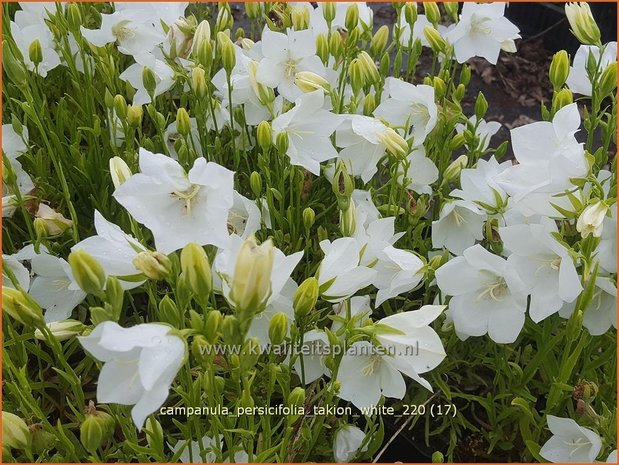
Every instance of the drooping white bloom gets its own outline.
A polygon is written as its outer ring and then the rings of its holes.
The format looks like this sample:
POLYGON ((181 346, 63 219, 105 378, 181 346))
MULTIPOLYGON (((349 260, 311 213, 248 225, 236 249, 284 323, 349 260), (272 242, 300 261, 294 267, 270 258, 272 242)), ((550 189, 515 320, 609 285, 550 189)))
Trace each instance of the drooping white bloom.
POLYGON ((162 60, 149 53, 140 53, 134 57, 136 62, 128 67, 118 78, 128 82, 136 91, 132 103, 140 105, 151 103, 151 98, 144 86, 142 76, 145 66, 153 71, 156 85, 154 91, 154 97, 162 94, 171 88, 174 84, 174 71, 162 60))
POLYGON ((487 333, 496 343, 510 343, 515 341, 524 325, 527 295, 524 291, 525 286, 514 267, 506 260, 489 252, 478 244, 465 250, 462 256, 454 258, 438 269, 435 274, 438 286, 444 294, 452 296, 449 305, 455 328, 461 334, 471 336, 481 336, 487 333))
POLYGON ((315 175, 320 175, 320 163, 330 159, 336 158, 338 154, 329 138, 342 120, 336 115, 323 109, 324 99, 324 92, 320 89, 314 92, 304 94, 295 101, 295 106, 290 110, 274 119, 272 124, 274 143, 278 134, 285 131, 288 135, 289 143, 287 154, 292 165, 302 166, 315 175))
POLYGON ((602 447, 602 441, 598 434, 590 429, 579 426, 573 419, 556 417, 548 414, 547 419, 548 426, 553 435, 542 447, 539 454, 548 461, 556 463, 593 463, 600 452, 602 447))
POLYGON ((101 14, 102 22, 99 29, 87 29, 81 26, 81 32, 85 39, 93 45, 97 47, 102 47, 109 43, 117 42, 119 52, 128 55, 136 56, 140 54, 151 52, 155 47, 163 42, 165 38, 164 34, 145 21, 147 12, 144 10, 130 9, 129 10, 119 11, 109 14, 101 14))
POLYGON ((553 217, 562 216, 551 204, 555 204, 568 210, 572 208, 566 196, 560 197, 555 195, 563 194, 565 190, 573 189, 570 179, 587 176, 588 164, 586 160, 583 144, 577 142, 574 136, 580 125, 580 116, 576 103, 561 108, 555 115, 552 122, 537 122, 516 128, 511 130, 512 146, 518 163, 497 175, 496 181, 512 198, 516 207, 527 216, 537 214, 553 217))
POLYGON ((202 245, 212 244, 218 247, 225 247, 228 242, 227 222, 229 211, 233 204, 233 172, 213 162, 208 162, 203 158, 197 158, 190 172, 186 173, 179 163, 167 156, 153 153, 141 148, 139 154, 139 161, 141 173, 135 174, 116 189, 114 196, 138 222, 142 223, 152 231, 158 251, 167 254, 179 249, 192 242, 202 245))
POLYGON ((399 330, 400 334, 388 334, 381 332, 376 336, 383 347, 376 347, 366 341, 355 342, 342 358, 336 379, 342 384, 338 396, 353 403, 357 408, 362 409, 377 405, 382 395, 398 399, 403 398, 407 388, 402 374, 409 376, 427 389, 432 390, 430 384, 419 375, 435 368, 446 357, 439 335, 428 325, 437 318, 444 309, 444 306, 425 306, 418 310, 393 315, 377 322, 399 330))
POLYGON ((475 204, 469 201, 459 200, 444 204, 439 215, 439 220, 433 221, 431 234, 433 247, 438 248, 444 247, 454 254, 458 255, 462 254, 465 249, 475 244, 476 240, 481 240, 483 237, 483 225, 486 217, 475 204))
MULTIPOLYGON (((333 445, 333 455, 336 462, 341 463, 348 463, 359 453, 362 445, 366 437, 365 433, 359 428, 353 425, 347 424, 339 428, 335 434, 333 445)), ((361 451, 362 452, 367 449, 367 444, 361 451)))
POLYGON ((324 375, 328 376, 330 372, 324 363, 326 357, 329 353, 329 342, 326 333, 322 330, 313 329, 307 332, 303 336, 303 344, 299 351, 299 355, 294 364, 295 371, 301 380, 308 384, 316 380, 324 375), (303 358, 303 366, 301 363, 301 358, 303 358))
POLYGON ((338 158, 345 162, 350 174, 361 177, 365 184, 376 174, 378 161, 385 155, 386 147, 381 138, 388 129, 385 125, 376 119, 371 117, 350 114, 345 116, 343 121, 336 131, 336 145, 342 149, 339 153, 338 158))
POLYGON ((434 98, 434 87, 426 85, 414 85, 389 76, 385 81, 384 96, 386 96, 374 112, 375 116, 385 120, 393 127, 403 128, 406 136, 412 135, 415 146, 421 145, 436 124, 438 111, 434 98))
MULTIPOLYGON (((470 124, 475 128, 475 133, 478 139, 478 147, 470 147, 467 145, 468 150, 473 150, 477 149, 484 152, 489 146, 491 137, 497 133, 501 127, 501 123, 494 121, 488 122, 483 119, 481 119, 478 123, 476 115, 472 115, 469 119, 470 124)), ((462 134, 467 128, 467 126, 461 123, 457 123, 455 129, 458 134, 462 134)))
POLYGON ((86 351, 104 364, 99 376, 97 387, 97 401, 101 403, 115 403, 125 405, 134 405, 131 411, 132 418, 137 428, 141 430, 147 417, 161 406, 167 398, 170 387, 185 358, 186 344, 180 337, 170 334, 172 327, 163 324, 153 323, 140 324, 129 328, 124 328, 111 321, 107 321, 98 325, 89 336, 78 338, 86 351))
POLYGON ((590 54, 592 54, 597 64, 599 60, 599 70, 603 70, 611 63, 617 60, 617 42, 610 42, 604 46, 604 50, 600 60, 600 50, 598 46, 585 45, 581 45, 575 55, 566 83, 569 88, 572 92, 586 96, 592 96, 592 84, 587 73, 587 61, 590 54))
POLYGON ((386 300, 409 291, 415 288, 423 278, 421 271, 423 267, 423 263, 419 257, 413 253, 405 250, 398 249, 392 246, 388 246, 382 251, 383 257, 380 258, 374 268, 377 272, 376 277, 373 283, 378 290, 375 304, 377 308, 380 305, 386 300))
POLYGON ((505 248, 512 252, 508 259, 509 263, 513 265, 525 284, 527 292, 531 294, 529 313, 533 321, 539 322, 556 312, 567 302, 573 302, 583 289, 572 258, 568 250, 555 239, 552 234, 558 232, 556 224, 552 219, 544 218, 540 224, 518 225, 501 228, 499 232, 503 241, 505 248))
POLYGON ((474 204, 491 214, 500 211, 500 207, 506 205, 508 200, 507 195, 503 189, 497 184, 496 177, 511 166, 511 162, 507 161, 499 164, 493 155, 489 160, 479 159, 474 169, 464 169, 461 171, 460 178, 461 189, 453 190, 450 195, 474 204))
POLYGON ((43 253, 33 257, 31 261, 32 270, 34 277, 30 286, 29 295, 46 311, 44 316, 46 323, 65 320, 70 317, 72 310, 84 300, 87 294, 80 288, 73 276, 70 265, 63 259, 43 253))
POLYGON ((613 204, 610 208, 610 215, 605 217, 603 223, 601 236, 597 251, 597 257, 600 263, 600 267, 607 271, 609 273, 617 273, 617 267, 617 205, 613 204))
POLYGON ((11 35, 14 39, 15 43, 22 55, 24 63, 27 69, 31 71, 36 71, 41 77, 45 78, 50 71, 60 65, 60 58, 58 54, 54 49, 54 43, 52 34, 46 26, 39 24, 28 25, 22 28, 14 22, 11 22, 11 35), (42 56, 42 60, 37 66, 32 62, 29 51, 31 44, 38 40, 41 46, 42 56))
POLYGON ((598 201, 597 202, 589 205, 585 208, 578 218, 576 225, 576 229, 584 239, 590 235, 598 238, 602 236, 604 221, 609 210, 608 206, 604 202, 598 201))
POLYGON ((132 289, 142 284, 146 280, 138 278, 143 273, 134 266, 133 261, 138 253, 148 250, 132 236, 123 232, 120 227, 106 220, 99 211, 95 209, 94 223, 97 235, 86 238, 72 247, 71 251, 83 249, 96 259, 108 276, 114 276, 118 278, 121 285, 124 289, 132 289))
POLYGON ((233 233, 239 235, 243 240, 260 229, 261 221, 261 213, 255 201, 249 199, 235 191, 234 190, 233 204, 229 212, 228 219, 228 228, 233 233))
POLYGON ((312 30, 307 29, 299 31, 289 29, 286 34, 273 31, 266 26, 263 31, 261 43, 263 59, 259 63, 256 76, 258 82, 278 90, 279 94, 288 100, 293 101, 303 93, 295 84, 294 78, 297 72, 304 71, 311 71, 323 77, 326 77, 326 70, 321 60, 316 54, 316 44, 312 30))
POLYGON ((438 169, 432 160, 426 156, 424 147, 421 145, 413 148, 412 152, 407 156, 408 166, 406 177, 409 181, 407 188, 419 194, 431 194, 432 192, 430 185, 437 181, 439 174, 438 169))
POLYGON ((360 264, 362 246, 355 238, 344 237, 334 241, 324 240, 320 242, 320 246, 325 254, 318 272, 318 279, 322 298, 331 302, 338 302, 352 296, 359 290, 371 284, 376 275, 376 271, 360 264))
POLYGON ((477 3, 464 3, 460 18, 455 28, 446 35, 446 39, 454 46, 454 52, 459 63, 463 63, 472 57, 479 56, 484 58, 492 64, 496 64, 500 51, 516 52, 514 40, 520 38, 519 29, 504 16, 506 3, 496 2, 483 4, 477 3))
MULTIPOLYGON (((607 332, 612 327, 617 328, 617 288, 616 284, 610 277, 597 275, 595 283, 595 288, 591 302, 584 312, 583 325, 589 332, 592 336, 598 336, 607 332)), ((573 303, 564 305, 559 312, 560 316, 567 319, 573 312, 575 308, 575 302, 573 303)))

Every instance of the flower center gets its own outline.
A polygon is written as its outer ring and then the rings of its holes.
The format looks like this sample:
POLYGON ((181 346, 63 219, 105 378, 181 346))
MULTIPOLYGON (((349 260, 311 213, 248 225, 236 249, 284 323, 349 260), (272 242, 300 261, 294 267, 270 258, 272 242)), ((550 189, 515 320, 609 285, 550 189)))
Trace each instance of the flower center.
POLYGON ((362 374, 365 376, 370 376, 376 372, 380 366, 382 362, 382 358, 379 354, 375 354, 370 356, 367 364, 362 370, 362 374))
POLYGON ((191 214, 191 202, 198 193, 201 186, 197 185, 192 185, 188 190, 180 192, 176 190, 170 194, 185 202, 184 208, 187 214, 191 214))
POLYGON ((490 297, 492 299, 496 301, 502 301, 509 292, 509 289, 506 282, 504 278, 500 277, 497 281, 486 286, 486 288, 477 296, 477 301, 490 297))
POLYGON ((492 32, 490 25, 489 26, 490 18, 484 17, 480 18, 475 15, 473 15, 471 19, 471 24, 470 29, 471 33, 476 34, 480 34, 487 35, 492 32))
POLYGON ((127 20, 123 20, 118 23, 112 27, 112 34, 116 37, 118 41, 122 42, 123 41, 129 40, 135 37, 135 30, 127 26, 131 22, 127 20))
POLYGON ((293 60, 289 60, 286 62, 285 69, 285 75, 287 79, 294 79, 295 73, 296 75, 297 62, 293 60))
POLYGON ((587 446, 591 443, 590 442, 581 437, 579 437, 571 441, 562 441, 567 445, 571 447, 572 449, 569 454, 570 458, 571 457, 575 454, 582 448, 587 446))

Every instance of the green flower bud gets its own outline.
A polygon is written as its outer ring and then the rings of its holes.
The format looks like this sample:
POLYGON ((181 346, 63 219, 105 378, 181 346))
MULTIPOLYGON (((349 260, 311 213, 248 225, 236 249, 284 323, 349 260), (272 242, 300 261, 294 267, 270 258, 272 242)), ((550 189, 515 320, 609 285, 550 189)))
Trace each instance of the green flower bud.
MULTIPOLYGON (((463 133, 456 133, 452 139, 449 144, 449 148, 452 152, 458 149, 464 145, 466 141, 466 139, 463 133)), ((467 161, 465 161, 466 165, 467 161)))
POLYGON ((40 423, 37 423, 30 425, 29 429, 31 437, 32 451, 36 454, 41 454, 46 451, 53 448, 57 440, 55 435, 43 429, 43 425, 40 423))
POLYGON ((488 109, 488 103, 485 97, 482 92, 479 92, 476 101, 474 109, 477 120, 482 120, 485 115, 488 109))
POLYGON ((29 58, 35 66, 35 67, 39 65, 43 60, 43 54, 42 47, 41 43, 39 39, 36 39, 30 43, 28 51, 29 53, 29 58))
POLYGON ((112 109, 114 106, 114 97, 110 92, 108 88, 105 89, 104 98, 104 102, 107 109, 112 109))
POLYGON ((555 113, 562 108, 572 103, 573 101, 573 95, 571 91, 567 88, 563 88, 557 92, 555 92, 553 96, 552 107, 555 113))
POLYGON ((260 197, 262 192, 262 179, 259 173, 255 171, 253 171, 250 175, 250 187, 255 197, 260 197))
POLYGON ((91 255, 83 249, 79 249, 69 253, 69 264, 75 280, 82 290, 88 294, 100 294, 105 286, 105 273, 97 260, 91 255))
MULTIPOLYGON (((379 71, 381 75, 382 78, 384 78, 388 75, 391 63, 389 54, 384 53, 381 58, 380 60, 379 67, 379 71)), ((370 95, 374 95, 372 94, 367 94, 370 95)))
POLYGON ((462 68, 460 74, 459 83, 465 85, 463 86, 467 86, 470 82, 471 76, 471 69, 469 65, 463 63, 462 68))
POLYGON ((601 95, 605 97, 609 95, 616 89, 617 85, 617 63, 618 62, 614 61, 607 66, 603 71, 600 77, 599 82, 599 87, 601 95))
POLYGON ((381 80, 381 77, 375 62, 367 52, 363 51, 357 57, 361 64, 361 68, 365 79, 364 78, 365 83, 370 84, 375 84, 381 80))
POLYGON ((408 25, 412 28, 416 21, 418 17, 417 4, 414 2, 406 2, 404 5, 404 13, 405 19, 408 25))
POLYGON ((304 7, 291 7, 291 21, 293 26, 295 30, 303 30, 308 28, 310 20, 309 10, 304 7))
POLYGON ((208 314, 206 323, 205 328, 206 337, 209 342, 213 344, 217 341, 224 319, 223 315, 217 310, 211 310, 208 314))
POLYGON ((367 116, 368 116, 372 115, 376 107, 376 103, 374 94, 369 94, 364 98, 363 107, 363 114, 367 116))
MULTIPOLYGON (((68 320, 47 323, 47 326, 52 335, 59 341, 65 341, 81 334, 86 328, 79 320, 66 319, 68 320)), ((40 329, 35 329, 34 335, 36 339, 44 341, 45 337, 40 329)))
POLYGON ((382 144, 384 144, 388 151, 394 155, 398 158, 402 159, 409 153, 409 149, 408 144, 404 138, 391 128, 387 128, 386 130, 379 134, 378 133, 378 138, 382 144))
POLYGON ((176 121, 176 125, 178 133, 184 136, 188 136, 191 130, 191 125, 190 118, 186 110, 182 107, 177 110, 176 121))
MULTIPOLYGON (((266 152, 270 148, 272 144, 272 129, 270 123, 267 121, 263 121, 258 124, 257 131, 257 141, 262 150, 266 152)), ((287 144, 287 136, 286 138, 286 146, 287 144)), ((287 145, 286 148, 287 151, 287 145)))
POLYGON ((431 460, 432 458, 432 463, 444 463, 444 455, 439 451, 435 451, 432 455, 431 460))
POLYGON ((345 162, 339 160, 333 179, 332 184, 332 190, 339 199, 339 197, 350 198, 355 187, 353 178, 348 174, 347 168, 345 162))
POLYGON ((364 73, 363 66, 359 59, 356 58, 349 63, 348 73, 352 89, 354 94, 357 94, 362 88, 364 84, 364 73))
POLYGON ((444 53, 447 48, 447 43, 445 40, 435 28, 430 26, 425 26, 423 32, 432 49, 436 53, 444 53))
POLYGON ((235 50, 234 45, 230 38, 226 33, 222 32, 218 32, 217 37, 218 47, 220 55, 221 54, 223 66, 227 73, 227 75, 231 73, 236 63, 236 54, 235 50))
POLYGON ((17 289, 6 287, 2 287, 2 310, 8 314, 14 319, 26 326, 43 327, 44 321, 41 307, 27 294, 17 289))
POLYGON ((125 98, 121 95, 116 95, 114 98, 114 109, 117 117, 122 120, 126 119, 127 115, 127 104, 125 98))
POLYGON ((152 449, 159 451, 163 451, 164 439, 164 435, 162 427, 160 423, 155 418, 154 420, 152 416, 147 418, 143 430, 146 435, 146 439, 148 446, 152 449))
POLYGON ((288 329, 288 318, 286 314, 282 312, 277 312, 271 319, 268 332, 270 341, 272 345, 279 345, 285 340, 288 329))
POLYGON ((589 45, 600 45, 601 35, 599 28, 594 19, 588 4, 584 2, 579 2, 577 3, 567 3, 565 6, 565 12, 573 34, 582 44, 589 45))
POLYGON ((460 102, 463 98, 464 97, 466 92, 466 88, 464 84, 460 83, 456 88, 454 92, 454 97, 455 101, 460 102))
POLYGON ((444 2, 443 5, 448 15, 456 22, 458 21, 458 17, 459 3, 457 2, 444 2))
POLYGON ((295 387, 290 393, 288 397, 288 403, 287 401, 288 406, 293 407, 300 407, 304 406, 305 402, 306 394, 305 389, 301 387, 295 387))
POLYGON ((2 45, 3 59, 3 68, 6 72, 11 82, 21 87, 26 81, 26 74, 24 66, 20 59, 17 58, 7 41, 3 41, 2 45))
POLYGON ((344 48, 342 38, 339 33, 332 33, 329 38, 329 48, 330 52, 336 59, 341 57, 343 53, 344 48))
POLYGON ((376 32, 373 36, 371 40, 370 47, 370 52, 372 56, 377 57, 381 55, 385 48, 389 39, 389 29, 387 25, 382 25, 376 32))
POLYGON ((188 243, 182 250, 180 259, 181 263, 181 270, 187 284, 195 296, 199 297, 199 301, 206 301, 210 295, 213 287, 212 280, 212 271, 208 257, 203 247, 195 243, 188 243))
POLYGON ((306 207, 303 211, 302 213, 303 223, 306 230, 310 230, 314 223, 315 219, 315 214, 314 210, 310 207, 306 207))
POLYGON ((569 56, 565 50, 562 50, 556 53, 555 53, 551 62, 549 70, 549 77, 552 84, 555 90, 557 90, 562 87, 565 83, 569 74, 570 68, 569 56))
POLYGON ((235 316, 231 315, 226 315, 223 320, 222 326, 222 330, 224 341, 229 344, 234 344, 240 342, 241 338, 240 326, 239 321, 235 316))
POLYGON ((218 16, 217 16, 215 28, 217 32, 221 32, 232 28, 234 20, 230 9, 230 5, 224 2, 218 4, 219 6, 218 16))
POLYGON ((127 107, 127 121, 130 126, 134 128, 141 126, 143 115, 143 106, 136 104, 132 104, 127 107))
POLYGON ((295 292, 293 300, 293 306, 296 318, 299 319, 306 317, 314 308, 317 302, 319 294, 319 286, 318 281, 315 277, 311 277, 304 280, 295 292))
POLYGON ((330 93, 330 86, 328 81, 322 77, 310 71, 302 71, 295 74, 294 82, 296 86, 304 92, 312 92, 319 89, 323 89, 326 93, 330 93))
POLYGON ((435 92, 435 98, 440 100, 441 99, 446 95, 447 89, 446 85, 444 81, 444 80, 439 77, 435 76, 433 80, 433 85, 435 92))
POLYGON ((28 427, 22 418, 9 412, 2 411, 2 446, 13 449, 24 450, 28 449, 30 445, 30 435, 28 427))
POLYGON ((245 11, 246 16, 250 19, 253 20, 260 18, 261 14, 261 4, 258 2, 246 2, 242 5, 244 5, 245 11))
POLYGON ((194 67, 192 71, 192 89, 199 98, 204 98, 207 94, 206 74, 204 69, 200 67, 194 67))
POLYGON ((156 87, 156 78, 154 73, 149 67, 145 66, 142 72, 142 79, 143 85, 151 99, 154 99, 154 94, 156 87))
POLYGON ((80 427, 80 441, 86 450, 94 454, 98 449, 106 444, 111 438, 114 432, 115 422, 113 418, 105 412, 95 410, 92 401, 89 408, 89 412, 80 427))
POLYGON ((358 25, 359 19, 359 11, 358 7, 356 3, 353 3, 348 6, 346 13, 345 20, 345 27, 348 31, 352 31, 358 25))
POLYGON ((451 162, 449 166, 445 170, 443 176, 446 181, 456 181, 459 177, 462 169, 466 168, 468 161, 468 157, 465 155, 461 155, 455 160, 451 162))
POLYGON ((47 224, 45 220, 41 218, 35 218, 33 222, 36 238, 40 240, 47 238, 49 235, 47 224))
POLYGON ((165 279, 170 274, 172 267, 170 259, 165 255, 156 251, 144 251, 137 254, 132 260, 132 264, 148 278, 155 280, 165 279))
MULTIPOLYGON (((181 327, 182 323, 182 317, 178 308, 176 304, 170 297, 166 295, 161 300, 159 303, 157 316, 158 320, 163 322, 168 323, 174 326, 181 327)), ((185 282, 184 280, 178 280, 180 281, 185 282)))
POLYGON ((278 153, 283 154, 287 153, 288 149, 289 142, 288 135, 285 131, 281 131, 283 132, 278 133, 276 137, 276 147, 278 151, 278 153))
POLYGON ((321 60, 325 63, 327 62, 330 54, 329 47, 329 40, 325 34, 319 34, 316 38, 316 46, 317 54, 321 60))
POLYGON ((82 18, 79 4, 75 3, 71 3, 67 5, 67 18, 70 30, 74 32, 78 31, 83 23, 82 22, 82 18))
POLYGON ((432 25, 436 28, 441 17, 439 9, 435 2, 423 2, 425 15, 432 25))
POLYGON ((356 228, 356 209, 354 203, 350 202, 347 209, 343 210, 340 210, 340 229, 343 236, 347 237, 351 237, 354 235, 356 228))
POLYGON ((330 24, 334 19, 336 14, 336 7, 334 2, 324 2, 323 5, 323 15, 326 22, 330 24))

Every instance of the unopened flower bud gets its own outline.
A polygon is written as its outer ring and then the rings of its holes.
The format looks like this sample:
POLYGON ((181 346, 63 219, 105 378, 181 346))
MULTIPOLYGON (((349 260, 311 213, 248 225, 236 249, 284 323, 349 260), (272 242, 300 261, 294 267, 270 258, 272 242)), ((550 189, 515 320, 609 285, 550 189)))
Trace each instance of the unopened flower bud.
POLYGON ((286 131, 281 131, 283 132, 278 133, 276 137, 276 144, 275 144, 277 149, 280 154, 284 154, 287 153, 289 144, 288 133, 287 135, 286 131))
POLYGON ((117 156, 110 159, 109 164, 110 173, 114 187, 117 188, 121 185, 128 179, 132 176, 132 172, 124 160, 117 156))
POLYGON ((447 13, 453 20, 457 22, 458 21, 458 17, 459 3, 457 2, 453 2, 449 1, 451 2, 444 2, 443 5, 447 13))
POLYGON ((601 95, 605 97, 609 95, 614 91, 617 86, 617 62, 613 61, 603 70, 599 80, 599 87, 601 95))
POLYGON ((236 260, 230 293, 230 297, 242 319, 246 313, 259 313, 264 307, 271 294, 271 276, 273 268, 274 247, 270 239, 258 245, 254 236, 250 235, 242 244, 236 260))
POLYGON ((378 138, 382 144, 384 144, 388 151, 394 155, 398 158, 404 158, 409 152, 408 144, 404 138, 397 133, 394 129, 390 128, 386 128, 386 130, 379 134, 378 133, 378 138))
POLYGON ((576 3, 567 3, 565 6, 565 12, 567 17, 573 34, 582 44, 589 45, 595 45, 600 44, 601 35, 599 28, 594 19, 588 4, 584 2, 578 2, 576 3))
POLYGON ((127 107, 127 121, 130 126, 136 128, 140 126, 142 122, 143 114, 143 109, 142 105, 136 104, 132 104, 127 107))
POLYGON ((437 26, 440 19, 440 12, 438 7, 435 2, 423 2, 425 15, 432 25, 437 26))
POLYGON ((288 318, 286 314, 282 312, 277 312, 271 319, 269 323, 269 328, 268 333, 271 344, 276 346, 281 344, 285 340, 288 329, 288 318))
POLYGON ((444 463, 444 455, 439 451, 435 451, 432 455, 431 457, 432 463, 444 463))
POLYGON ((205 300, 210 295, 212 288, 212 271, 208 257, 204 249, 201 245, 194 243, 189 243, 182 249, 180 258, 181 264, 181 270, 186 279, 186 283, 196 296, 202 296, 205 300))
POLYGON ((79 4, 73 3, 67 4, 67 19, 69 26, 70 30, 74 32, 78 31, 83 23, 82 22, 82 18, 79 4))
POLYGON ((322 77, 315 73, 310 71, 302 71, 295 74, 294 82, 296 86, 304 92, 312 92, 319 89, 323 89, 326 93, 330 93, 330 86, 328 81, 322 77))
POLYGON ((127 104, 125 98, 121 95, 116 95, 114 98, 114 108, 116 115, 119 119, 124 120, 127 116, 127 104))
POLYGON ((219 8, 218 15, 216 21, 215 28, 217 32, 221 32, 232 28, 234 21, 230 8, 228 4, 224 2, 219 3, 219 8))
POLYGON ((418 16, 417 6, 416 2, 405 2, 404 7, 404 16, 406 21, 408 25, 412 28, 417 20, 418 16))
POLYGON ((228 35, 224 32, 218 32, 217 36, 218 48, 221 55, 222 59, 223 66, 227 73, 227 75, 231 73, 236 63, 236 52, 233 43, 228 35))
MULTIPOLYGON (((81 322, 77 320, 68 319, 66 320, 47 323, 47 327, 53 336, 60 341, 64 341, 79 335, 84 331, 85 327, 81 322)), ((35 338, 39 340, 45 340, 45 336, 38 328, 34 333, 35 338)))
POLYGON ((248 18, 252 20, 255 20, 259 18, 261 14, 261 4, 258 2, 246 2, 243 4, 245 8, 245 13, 248 18))
POLYGON ((458 149, 464 145, 466 141, 466 138, 463 133, 456 133, 452 139, 449 144, 449 148, 452 152, 458 149))
POLYGON ((302 212, 303 222, 305 229, 308 230, 313 226, 315 219, 315 214, 314 210, 310 207, 306 207, 302 212))
POLYGON ((142 72, 142 79, 143 85, 148 94, 152 98, 150 99, 154 98, 154 94, 156 87, 156 78, 154 72, 149 67, 145 66, 142 72))
POLYGON ((435 28, 431 26, 425 26, 423 32, 425 37, 429 43, 432 50, 436 53, 444 53, 447 48, 447 42, 435 28))
MULTIPOLYGON (((340 160, 338 163, 332 182, 332 189, 335 194, 338 198, 344 198, 349 199, 353 192, 355 187, 353 178, 348 174, 347 168, 345 162, 340 160)), ((340 208, 344 209, 341 205, 340 208)))
POLYGON ((287 401, 288 406, 295 407, 301 407, 305 404, 306 393, 304 388, 300 387, 295 387, 290 393, 288 397, 288 403, 287 401))
POLYGON ((593 237, 600 237, 603 229, 603 222, 609 209, 605 202, 599 201, 587 206, 580 215, 577 221, 576 228, 583 238, 593 235, 593 237))
POLYGON ((225 342, 230 344, 239 342, 241 338, 240 326, 239 321, 234 315, 226 315, 223 320, 222 325, 222 331, 225 342))
POLYGON ((295 292, 293 300, 293 305, 295 316, 298 319, 306 317, 312 311, 316 304, 319 294, 319 285, 318 281, 315 277, 311 277, 304 280, 295 292))
POLYGON ((114 418, 105 412, 94 410, 94 405, 91 404, 92 413, 87 414, 80 427, 80 441, 87 451, 94 453, 101 447, 105 445, 111 438, 114 432, 115 424, 114 418))
POLYGON ((204 69, 200 67, 194 67, 192 71, 192 89, 200 99, 201 98, 205 97, 207 93, 206 74, 204 69))
POLYGON ((180 107, 177 111, 176 120, 176 125, 178 133, 184 136, 188 136, 191 130, 191 125, 190 118, 185 108, 180 107))
POLYGON ((488 109, 488 103, 485 97, 482 92, 479 92, 476 100, 474 110, 475 108, 475 117, 476 115, 478 121, 482 119, 485 115, 488 109))
POLYGON ((43 54, 42 47, 41 43, 39 39, 36 39, 30 43, 28 51, 30 60, 35 66, 35 67, 39 65, 43 60, 43 54))
POLYGON ((349 202, 348 207, 344 210, 340 210, 340 230, 343 236, 347 237, 351 237, 354 235, 356 228, 356 210, 354 202, 349 202))
POLYGON ((223 315, 217 310, 211 310, 208 314, 205 326, 205 333, 207 340, 211 343, 215 343, 219 335, 219 332, 222 326, 224 319, 223 315))
POLYGON ((359 11, 357 3, 351 3, 348 7, 346 12, 345 21, 345 27, 348 31, 352 31, 358 25, 359 19, 359 11))
POLYGON ((149 447, 156 450, 156 447, 161 447, 164 443, 164 436, 163 429, 159 421, 149 416, 146 420, 143 430, 146 436, 146 441, 149 447))
POLYGON ((470 82, 471 76, 471 69, 469 65, 463 63, 462 68, 460 74, 459 83, 465 85, 463 86, 467 86, 470 82))
POLYGON ((447 87, 444 80, 437 76, 436 75, 433 79, 433 85, 435 94, 435 98, 440 100, 441 99, 445 96, 447 91, 447 87))
POLYGON ((40 423, 34 423, 29 426, 29 430, 31 438, 31 446, 33 454, 41 454, 50 449, 52 449, 57 441, 57 439, 55 435, 43 429, 43 425, 40 423))
POLYGON ((446 181, 454 181, 458 179, 462 170, 467 166, 468 161, 468 157, 465 155, 460 155, 456 160, 452 161, 448 167, 444 170, 443 176, 446 181))
POLYGON ((258 144, 263 151, 267 151, 271 147, 272 143, 272 129, 270 123, 267 121, 263 121, 258 124, 257 129, 257 140, 258 144))
POLYGON ((316 38, 316 52, 320 59, 325 63, 328 61, 329 55, 329 40, 325 34, 318 34, 316 38))
POLYGON ((132 259, 132 264, 147 277, 151 279, 157 280, 166 278, 169 274, 171 272, 172 266, 170 259, 165 255, 156 251, 144 251, 139 253, 132 259))
POLYGON ((323 8, 323 16, 327 23, 331 23, 334 19, 336 15, 336 6, 334 2, 325 2, 322 4, 323 8))
POLYGON ((3 55, 2 59, 3 69, 6 71, 7 75, 12 82, 18 85, 23 85, 26 79, 26 72, 22 61, 16 57, 12 49, 8 44, 7 41, 3 41, 2 46, 2 51, 3 55))
POLYGON ((106 281, 105 272, 97 260, 84 249, 77 249, 70 253, 68 260, 74 277, 81 289, 88 294, 98 294, 104 289, 106 281))
POLYGON ((363 66, 359 59, 356 58, 349 63, 348 73, 353 93, 357 94, 362 88, 364 84, 364 75, 363 66))
POLYGON ((564 88, 554 93, 556 94, 553 95, 552 107, 555 112, 564 107, 572 103, 573 101, 573 94, 568 88, 564 88))
POLYGON ((250 177, 249 182, 252 192, 256 198, 260 197, 262 192, 262 180, 261 176, 258 172, 254 171, 250 174, 250 177))
POLYGON ((371 40, 370 47, 370 52, 372 56, 377 57, 381 55, 385 48, 387 44, 389 37, 389 29, 387 25, 382 25, 376 32, 373 36, 371 40))
POLYGON ((375 95, 373 94, 369 94, 365 96, 363 104, 363 114, 367 116, 371 116, 376 108, 376 104, 375 95))
POLYGON ((297 31, 306 29, 309 27, 310 17, 309 10, 304 7, 291 7, 291 21, 294 28, 297 31))
POLYGON ((17 289, 6 287, 2 287, 2 310, 8 314, 14 319, 27 326, 34 326, 38 327, 43 325, 44 321, 41 307, 27 294, 17 289))
POLYGON ((3 410, 1 415, 2 419, 2 446, 20 450, 28 449, 30 442, 30 436, 28 427, 23 419, 12 413, 4 411, 3 410))
POLYGON ((555 90, 561 88, 566 81, 569 74, 570 69, 569 56, 565 50, 562 50, 556 53, 555 53, 552 59, 549 70, 549 77, 552 84, 555 90))
POLYGON ((47 205, 41 202, 35 215, 36 219, 45 229, 46 237, 52 237, 60 235, 73 226, 72 221, 64 217, 61 213, 57 212, 47 205))
POLYGON ((381 80, 380 74, 376 64, 369 54, 363 50, 357 57, 360 63, 361 63, 361 67, 366 83, 371 84, 375 84, 381 80))
POLYGON ((334 33, 329 36, 329 46, 330 54, 337 58, 342 56, 344 50, 342 36, 338 33, 334 33))

